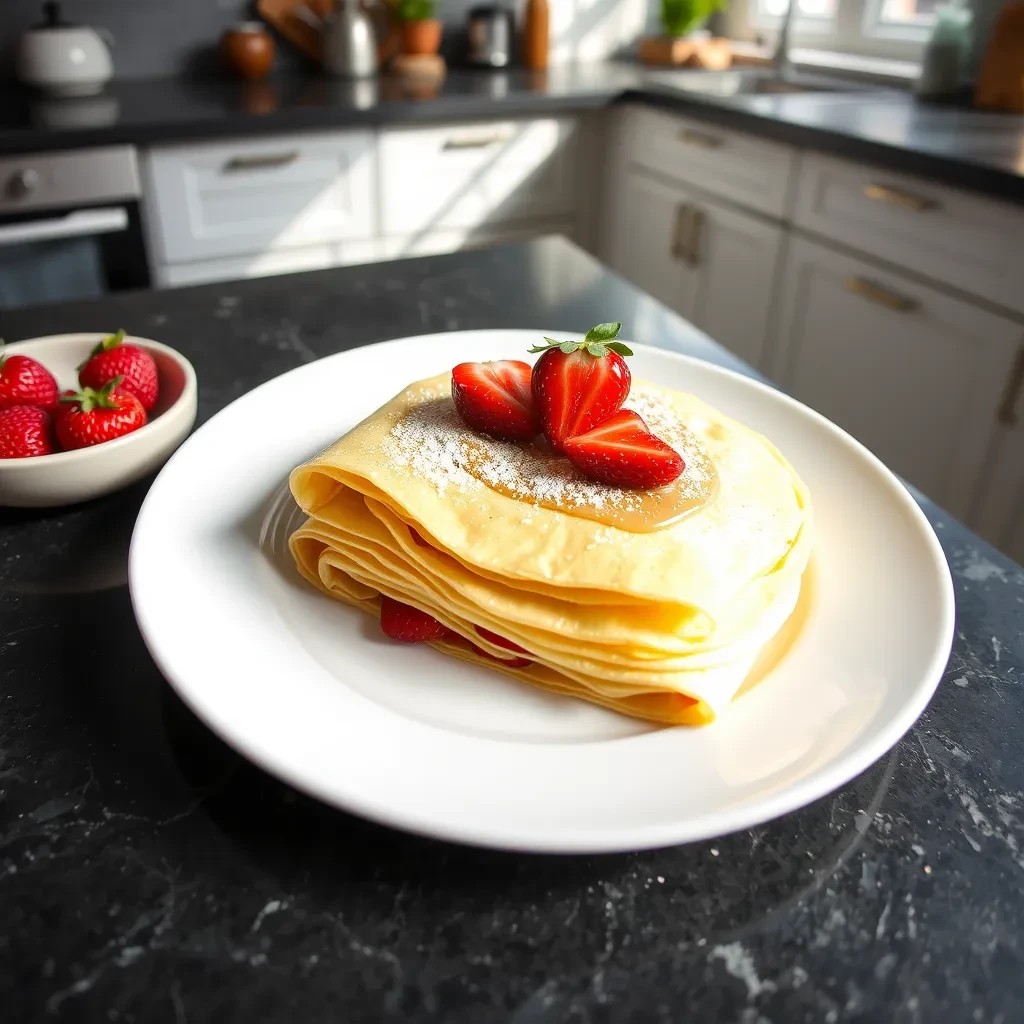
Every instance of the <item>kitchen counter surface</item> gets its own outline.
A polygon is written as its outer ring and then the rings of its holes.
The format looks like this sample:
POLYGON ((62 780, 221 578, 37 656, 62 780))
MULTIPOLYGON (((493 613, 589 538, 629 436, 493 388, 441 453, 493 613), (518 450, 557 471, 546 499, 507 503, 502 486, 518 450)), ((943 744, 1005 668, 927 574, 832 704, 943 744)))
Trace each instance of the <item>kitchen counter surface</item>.
MULTIPOLYGON (((922 498, 953 569, 958 623, 952 658, 929 709, 893 752, 841 791, 761 828, 681 848, 614 856, 561 858, 491 853, 412 838, 326 808, 261 772, 215 738, 178 700, 147 655, 132 615, 126 583, 128 542, 147 483, 69 511, 0 510, 0 993, 6 1020, 96 1022, 390 1022, 657 1022, 1018 1021, 1024 1012, 1024 572, 922 498)), ((3 318, 7 338, 118 326, 180 347, 199 371, 201 421, 266 379, 321 356, 388 337, 485 326, 579 329, 600 320, 624 319, 630 336, 744 370, 723 348, 562 240, 545 239, 494 250, 17 311, 3 318)))
POLYGON ((144 144, 381 124, 405 124, 465 118, 494 118, 602 108, 624 99, 645 102, 809 147, 932 177, 962 187, 1024 203, 1024 117, 918 104, 906 91, 858 86, 854 91, 725 97, 701 96, 682 87, 689 72, 651 70, 627 62, 598 62, 560 67, 541 73, 520 70, 487 73, 453 69, 439 87, 417 96, 392 78, 346 83, 321 77, 274 78, 253 85, 230 80, 163 80, 114 82, 102 96, 68 101, 47 101, 10 87, 0 114, 0 155, 118 143, 144 144))

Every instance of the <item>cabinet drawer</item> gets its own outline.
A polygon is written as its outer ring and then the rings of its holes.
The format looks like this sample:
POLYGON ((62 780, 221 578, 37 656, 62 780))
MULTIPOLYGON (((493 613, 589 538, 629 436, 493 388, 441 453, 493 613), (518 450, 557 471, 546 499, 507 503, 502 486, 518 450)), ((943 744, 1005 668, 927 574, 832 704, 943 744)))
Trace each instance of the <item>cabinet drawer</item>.
POLYGON ((966 519, 982 478, 991 439, 1000 417, 1000 407, 1020 344, 1019 324, 873 263, 797 237, 791 240, 786 268, 775 375, 786 389, 854 435, 899 473, 956 516, 966 519))
POLYGON ((380 138, 382 225, 384 235, 395 236, 448 228, 468 228, 517 220, 549 218, 569 215, 574 207, 574 175, 581 173, 570 157, 577 123, 571 119, 540 119, 385 131, 380 138))
POLYGON ((375 187, 373 165, 373 137, 368 133, 278 137, 216 144, 163 147, 149 152, 145 160, 145 218, 157 261, 169 263, 255 253, 371 237, 375 228, 375 187))
POLYGON ((802 227, 847 246, 884 259, 1019 312, 1024 310, 1024 211, 901 174, 810 154, 803 162, 797 194, 795 220, 802 227))
POLYGON ((635 164, 698 187, 710 193, 778 218, 786 216, 791 177, 795 172, 797 154, 791 147, 706 123, 638 107, 632 111, 632 124, 625 133, 630 159, 635 164))

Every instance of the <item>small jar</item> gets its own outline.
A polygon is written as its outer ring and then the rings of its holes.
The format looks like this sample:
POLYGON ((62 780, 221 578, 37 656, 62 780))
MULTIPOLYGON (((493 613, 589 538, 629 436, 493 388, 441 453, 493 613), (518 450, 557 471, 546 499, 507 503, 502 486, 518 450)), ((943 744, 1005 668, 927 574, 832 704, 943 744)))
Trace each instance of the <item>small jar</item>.
POLYGON ((220 47, 222 56, 227 66, 238 76, 249 81, 257 81, 266 77, 273 64, 275 53, 275 42, 261 22, 244 22, 232 26, 222 35, 220 47))

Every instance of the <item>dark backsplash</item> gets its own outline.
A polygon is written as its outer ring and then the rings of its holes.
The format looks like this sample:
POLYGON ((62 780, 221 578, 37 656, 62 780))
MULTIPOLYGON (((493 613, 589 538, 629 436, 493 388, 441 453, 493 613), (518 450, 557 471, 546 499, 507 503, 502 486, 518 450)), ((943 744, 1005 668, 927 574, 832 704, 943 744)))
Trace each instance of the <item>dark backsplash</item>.
MULTIPOLYGON (((234 22, 252 17, 255 13, 255 0, 65 0, 61 7, 66 20, 108 30, 114 38, 112 50, 116 77, 121 78, 149 78, 187 73, 209 75, 223 73, 216 54, 217 41, 225 28, 234 22)), ((0 78, 13 79, 17 41, 24 30, 41 20, 41 0, 0 0, 0 78)), ((448 0, 442 7, 442 16, 446 22, 445 49, 449 57, 457 57, 463 44, 462 31, 466 12, 474 0, 448 0)), ((277 70, 308 68, 308 62, 286 42, 279 40, 277 70)))

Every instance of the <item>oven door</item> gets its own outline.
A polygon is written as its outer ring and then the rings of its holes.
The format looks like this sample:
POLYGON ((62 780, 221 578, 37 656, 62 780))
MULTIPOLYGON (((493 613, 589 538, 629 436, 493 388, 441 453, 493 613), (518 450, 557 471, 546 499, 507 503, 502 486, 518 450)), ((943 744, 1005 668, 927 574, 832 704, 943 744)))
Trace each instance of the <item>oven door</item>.
POLYGON ((132 202, 0 217, 0 308, 12 308, 37 303, 97 297, 114 290, 148 285, 148 275, 137 204, 132 202))

